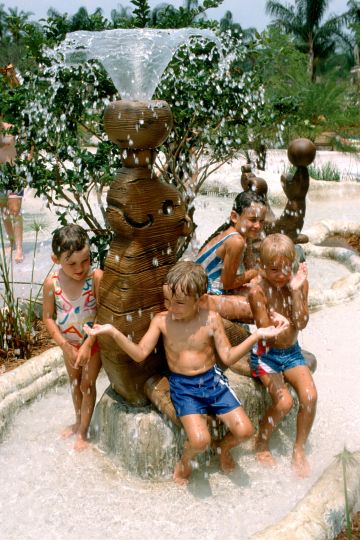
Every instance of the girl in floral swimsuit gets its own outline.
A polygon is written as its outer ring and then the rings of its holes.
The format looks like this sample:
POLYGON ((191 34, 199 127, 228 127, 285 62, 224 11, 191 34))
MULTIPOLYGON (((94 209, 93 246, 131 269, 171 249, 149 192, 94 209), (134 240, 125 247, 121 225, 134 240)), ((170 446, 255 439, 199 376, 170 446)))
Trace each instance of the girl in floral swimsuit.
POLYGON ((90 248, 87 234, 79 225, 71 224, 56 230, 53 237, 52 246, 53 253, 52 258, 53 262, 60 265, 59 269, 48 276, 44 283, 43 320, 51 336, 62 349, 65 363, 71 385, 72 395, 76 418, 75 423, 67 428, 63 433, 64 438, 76 433, 75 449, 80 451, 88 446, 88 430, 96 399, 96 381, 101 365, 98 345, 94 337, 87 337, 83 329, 84 324, 92 325, 95 321, 97 300, 102 271, 98 269, 92 271, 90 267, 90 248))

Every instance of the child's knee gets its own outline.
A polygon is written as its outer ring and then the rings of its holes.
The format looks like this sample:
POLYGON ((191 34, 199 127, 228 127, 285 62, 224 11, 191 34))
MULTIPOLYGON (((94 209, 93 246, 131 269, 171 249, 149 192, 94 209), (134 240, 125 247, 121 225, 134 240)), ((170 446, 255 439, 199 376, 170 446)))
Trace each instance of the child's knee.
POLYGON ((254 428, 253 424, 251 422, 249 418, 244 427, 244 428, 242 437, 247 439, 253 436, 255 431, 254 428))
POLYGON ((82 394, 85 395, 90 395, 95 389, 95 387, 94 382, 88 379, 82 379, 80 385, 80 389, 82 394))
POLYGON ((233 435, 234 435, 240 440, 244 440, 249 438, 253 436, 254 432, 254 428, 249 418, 245 418, 244 420, 235 424, 235 429, 232 430, 233 435))
POLYGON ((198 452, 203 452, 210 446, 211 440, 210 434, 207 432, 203 431, 197 433, 193 435, 189 438, 189 444, 192 449, 198 452))
POLYGON ((81 381, 80 378, 76 377, 74 379, 73 377, 70 381, 71 390, 73 391, 79 388, 80 388, 81 381))
POLYGON ((279 398, 276 404, 277 409, 283 413, 285 415, 287 415, 291 410, 293 406, 293 399, 289 391, 285 388, 280 392, 279 398))
POLYGON ((303 409, 312 410, 316 407, 317 401, 317 391, 315 385, 313 385, 310 387, 305 389, 299 397, 300 405, 303 409))

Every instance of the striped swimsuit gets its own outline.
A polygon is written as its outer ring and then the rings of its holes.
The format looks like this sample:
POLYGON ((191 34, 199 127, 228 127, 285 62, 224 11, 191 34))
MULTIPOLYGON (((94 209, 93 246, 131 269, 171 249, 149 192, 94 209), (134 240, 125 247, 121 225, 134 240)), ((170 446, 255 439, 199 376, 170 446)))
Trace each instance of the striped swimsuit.
MULTIPOLYGON (((224 263, 223 259, 216 255, 216 251, 229 237, 240 234, 237 232, 232 232, 225 236, 202 254, 194 261, 202 266, 208 275, 208 288, 207 292, 210 294, 215 294, 219 295, 226 294, 221 282, 221 274, 223 269, 224 263)), ((243 272, 242 264, 238 271, 243 272)))

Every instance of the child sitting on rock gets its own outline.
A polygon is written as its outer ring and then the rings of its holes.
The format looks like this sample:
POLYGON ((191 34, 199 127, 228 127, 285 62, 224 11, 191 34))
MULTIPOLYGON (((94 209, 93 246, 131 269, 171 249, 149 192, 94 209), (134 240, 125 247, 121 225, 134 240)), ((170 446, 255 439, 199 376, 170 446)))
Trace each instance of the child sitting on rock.
POLYGON ((260 328, 239 345, 232 347, 225 333, 222 320, 218 313, 200 308, 199 303, 202 296, 207 290, 208 281, 207 274, 201 266, 192 262, 179 262, 169 271, 163 288, 166 310, 156 315, 152 320, 148 330, 138 344, 131 341, 121 332, 110 324, 100 325, 94 324, 93 328, 85 327, 86 331, 92 336, 107 334, 113 337, 116 343, 137 362, 143 362, 156 346, 161 334, 170 371, 170 392, 173 403, 186 433, 187 437, 180 461, 176 464, 173 476, 176 483, 185 484, 192 473, 191 461, 196 455, 206 450, 210 444, 210 436, 207 423, 206 413, 216 414, 230 430, 221 441, 216 442, 221 467, 224 472, 231 472, 235 466, 230 450, 250 437, 253 432, 252 424, 241 406, 240 402, 229 386, 227 379, 216 364, 216 352, 225 365, 230 366, 246 353, 260 339, 272 338, 284 331, 288 323, 284 320, 280 321, 277 327, 271 326, 265 329, 260 328))
POLYGON ((307 302, 308 292, 307 269, 305 263, 301 263, 296 273, 292 272, 295 261, 295 248, 291 239, 283 234, 271 234, 264 239, 260 247, 260 262, 262 269, 262 277, 250 290, 248 297, 257 326, 262 328, 271 325, 270 310, 273 309, 286 317, 291 322, 286 330, 271 340, 268 348, 259 344, 251 354, 251 366, 253 376, 258 377, 266 387, 272 399, 272 404, 261 421, 255 444, 257 458, 262 464, 275 465, 275 461, 270 451, 269 444, 273 430, 292 408, 293 400, 285 382, 289 382, 299 397, 299 410, 297 420, 297 430, 292 459, 294 470, 299 477, 309 476, 309 467, 305 453, 305 445, 315 417, 317 398, 317 394, 310 370, 307 366, 297 340, 299 331, 308 324, 308 306, 307 302))

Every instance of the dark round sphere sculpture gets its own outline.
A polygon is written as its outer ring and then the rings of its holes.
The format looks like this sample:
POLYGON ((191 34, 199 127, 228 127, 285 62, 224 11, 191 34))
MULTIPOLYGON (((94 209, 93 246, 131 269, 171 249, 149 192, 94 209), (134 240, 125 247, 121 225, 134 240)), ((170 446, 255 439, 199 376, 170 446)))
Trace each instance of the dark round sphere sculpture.
POLYGON ((316 151, 316 147, 313 142, 308 139, 304 138, 299 138, 291 141, 288 147, 288 159, 294 166, 299 167, 305 167, 312 163, 315 157, 316 151))

